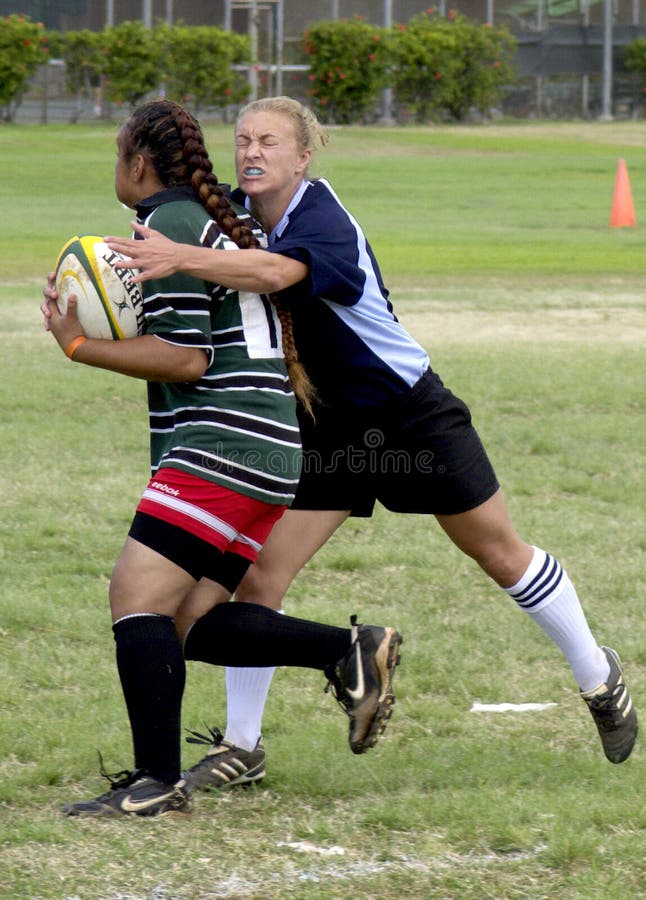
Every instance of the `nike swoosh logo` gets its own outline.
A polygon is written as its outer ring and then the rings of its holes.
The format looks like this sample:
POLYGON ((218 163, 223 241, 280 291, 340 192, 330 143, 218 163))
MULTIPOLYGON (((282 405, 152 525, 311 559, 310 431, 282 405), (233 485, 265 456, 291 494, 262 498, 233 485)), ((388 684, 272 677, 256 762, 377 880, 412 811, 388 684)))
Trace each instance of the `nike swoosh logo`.
POLYGON ((130 795, 128 795, 121 801, 121 810, 128 812, 136 812, 144 810, 153 806, 164 800, 168 799, 174 795, 174 789, 167 794, 138 801, 136 800, 132 800, 130 795))
POLYGON ((361 651, 358 639, 355 643, 357 659, 356 661, 357 667, 357 683, 355 689, 345 688, 349 696, 356 700, 360 699, 365 694, 365 685, 361 651))

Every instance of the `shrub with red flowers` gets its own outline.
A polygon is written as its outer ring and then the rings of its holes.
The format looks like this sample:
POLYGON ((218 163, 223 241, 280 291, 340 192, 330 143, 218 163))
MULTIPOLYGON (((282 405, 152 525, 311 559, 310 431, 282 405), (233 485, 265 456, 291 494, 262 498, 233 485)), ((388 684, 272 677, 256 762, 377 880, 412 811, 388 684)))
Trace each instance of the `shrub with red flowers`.
POLYGON ((368 120, 371 116, 380 90, 385 84, 386 63, 385 46, 385 30, 368 24, 357 16, 349 20, 323 21, 311 25, 305 32, 303 45, 310 67, 310 86, 311 104, 323 122, 343 124, 368 120))
POLYGON ((3 118, 8 121, 12 120, 20 103, 28 81, 40 64, 46 61, 48 53, 43 24, 32 22, 28 16, 13 14, 4 18, 0 17, 0 106, 3 110, 3 118))
POLYGON ((412 18, 407 25, 396 25, 391 29, 388 40, 391 69, 390 80, 399 110, 404 110, 417 121, 422 123, 434 118, 449 117, 460 121, 473 109, 485 113, 499 101, 502 88, 514 78, 510 61, 516 44, 508 31, 476 23, 451 9, 445 19, 431 10, 412 18))
POLYGON ((394 92, 394 99, 400 116, 406 114, 421 124, 439 116, 453 100, 460 63, 461 52, 459 38, 450 21, 438 16, 422 14, 415 17, 406 25, 395 25, 388 36, 389 59, 391 64, 390 83, 394 92))
POLYGON ((516 47, 516 41, 506 29, 478 23, 456 13, 450 25, 459 36, 461 52, 455 92, 451 102, 447 106, 448 112, 454 119, 461 120, 473 109, 485 114, 500 103, 503 88, 514 80, 515 75, 512 60, 516 47))

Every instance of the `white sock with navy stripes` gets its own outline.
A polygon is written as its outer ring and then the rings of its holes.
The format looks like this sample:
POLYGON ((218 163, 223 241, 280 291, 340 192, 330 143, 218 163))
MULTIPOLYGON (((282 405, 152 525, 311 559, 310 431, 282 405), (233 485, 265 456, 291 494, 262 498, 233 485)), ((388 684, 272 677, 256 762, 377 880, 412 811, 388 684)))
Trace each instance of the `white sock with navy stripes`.
POLYGON ((534 547, 534 554, 526 571, 520 580, 506 591, 518 605, 531 616, 557 645, 566 657, 580 690, 585 691, 594 689, 606 680, 609 674, 609 666, 606 656, 596 642, 590 630, 576 592, 567 574, 558 561, 541 549, 534 547))

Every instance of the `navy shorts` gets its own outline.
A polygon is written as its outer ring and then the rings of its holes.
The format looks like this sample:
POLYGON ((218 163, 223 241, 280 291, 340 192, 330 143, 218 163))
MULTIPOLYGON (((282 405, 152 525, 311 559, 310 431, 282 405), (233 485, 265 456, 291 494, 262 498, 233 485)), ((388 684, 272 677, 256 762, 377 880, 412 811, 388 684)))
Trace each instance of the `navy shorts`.
POLYGON ((468 406, 445 387, 437 374, 429 369, 411 389, 386 414, 382 411, 360 421, 358 416, 340 415, 324 408, 317 411, 315 423, 306 413, 299 416, 303 446, 303 468, 292 509, 313 510, 350 510, 353 516, 371 517, 376 500, 393 512, 445 515, 462 513, 481 505, 497 491, 499 486, 495 473, 472 422, 468 406))

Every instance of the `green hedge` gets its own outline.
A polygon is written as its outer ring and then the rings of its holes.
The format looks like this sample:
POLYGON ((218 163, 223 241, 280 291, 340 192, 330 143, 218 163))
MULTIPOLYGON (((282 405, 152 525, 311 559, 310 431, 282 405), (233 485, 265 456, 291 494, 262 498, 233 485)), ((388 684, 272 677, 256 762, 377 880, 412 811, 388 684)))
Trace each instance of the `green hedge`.
POLYGON ((47 39, 42 24, 32 22, 27 16, 13 14, 0 19, 0 106, 3 110, 3 118, 11 120, 19 103, 29 78, 34 74, 39 65, 47 59, 47 39))
POLYGON ((399 110, 420 122, 438 118, 461 120, 473 109, 483 114, 500 103, 502 91, 514 78, 511 60, 516 46, 513 38, 506 30, 477 23, 451 10, 446 18, 430 13, 424 13, 412 18, 407 25, 396 25, 389 35, 389 55, 392 66, 390 80, 399 110))
POLYGON ((627 71, 633 73, 639 81, 642 92, 646 92, 646 39, 640 38, 627 45, 624 49, 622 56, 622 60, 627 71))
POLYGON ((357 17, 347 21, 324 21, 310 27, 305 34, 304 50, 309 58, 312 104, 324 121, 349 122, 367 118, 375 109, 380 89, 390 86, 393 90, 395 110, 400 118, 423 122, 439 118, 462 119, 473 109, 485 113, 500 101, 502 89, 514 79, 511 59, 515 50, 515 40, 506 30, 476 23, 451 10, 446 18, 430 12, 417 15, 406 24, 398 24, 389 29, 370 26, 357 17))
POLYGON ((251 61, 249 38, 212 27, 169 26, 162 24, 147 30, 140 21, 128 21, 101 31, 49 32, 45 37, 41 26, 31 22, 25 17, 10 16, 0 21, 0 105, 5 107, 5 118, 11 118, 30 77, 39 64, 50 58, 64 59, 66 66, 67 87, 74 95, 87 96, 100 82, 104 85, 107 99, 116 104, 137 104, 149 93, 162 91, 170 99, 187 103, 196 111, 208 105, 223 106, 243 100, 248 95, 248 85, 244 75, 233 67, 251 61))
MULTIPOLYGON (((375 115, 382 89, 392 87, 395 111, 400 119, 424 122, 434 119, 462 119, 473 109, 485 113, 499 102, 502 88, 514 79, 511 59, 516 43, 506 30, 478 24, 451 10, 446 18, 429 11, 388 29, 370 25, 360 18, 315 23, 303 35, 303 49, 309 64, 309 100, 324 122, 348 123, 366 121, 375 115)), ((109 102, 135 105, 148 94, 162 91, 171 99, 190 104, 194 110, 244 101, 249 85, 239 66, 251 62, 249 38, 216 28, 160 24, 149 30, 139 21, 131 21, 96 32, 86 31, 45 33, 42 25, 15 14, 0 20, 0 104, 10 120, 32 73, 48 57, 65 59, 68 90, 85 97, 101 82, 109 102)))
POLYGON ((309 78, 311 85, 309 90, 313 107, 322 121, 345 124, 360 121, 368 115, 380 90, 386 83, 387 54, 384 39, 386 32, 381 28, 368 25, 359 16, 347 21, 323 21, 311 26, 304 34, 304 48, 310 67, 309 78))

